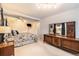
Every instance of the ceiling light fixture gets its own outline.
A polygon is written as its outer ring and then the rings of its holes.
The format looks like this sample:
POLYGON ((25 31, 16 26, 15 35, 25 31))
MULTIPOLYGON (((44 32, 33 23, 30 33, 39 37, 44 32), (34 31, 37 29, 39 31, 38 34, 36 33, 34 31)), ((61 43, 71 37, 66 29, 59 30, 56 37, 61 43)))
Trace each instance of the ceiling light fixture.
POLYGON ((56 8, 62 4, 60 3, 37 3, 39 4, 35 4, 38 9, 43 9, 41 8, 46 9, 47 9, 50 8, 48 9, 52 8, 56 8))

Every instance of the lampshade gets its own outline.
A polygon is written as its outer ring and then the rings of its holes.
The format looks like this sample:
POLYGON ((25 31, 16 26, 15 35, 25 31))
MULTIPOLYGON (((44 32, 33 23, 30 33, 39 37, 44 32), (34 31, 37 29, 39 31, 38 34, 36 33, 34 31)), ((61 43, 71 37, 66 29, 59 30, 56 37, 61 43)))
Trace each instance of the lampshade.
POLYGON ((11 28, 7 26, 0 26, 0 33, 11 33, 11 28))

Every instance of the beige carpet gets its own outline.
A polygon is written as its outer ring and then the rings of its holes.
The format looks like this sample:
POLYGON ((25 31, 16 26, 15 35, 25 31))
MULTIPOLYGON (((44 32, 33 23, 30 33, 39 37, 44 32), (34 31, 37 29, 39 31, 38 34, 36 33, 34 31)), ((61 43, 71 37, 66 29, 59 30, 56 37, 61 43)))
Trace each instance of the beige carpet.
POLYGON ((26 45, 21 47, 15 48, 15 56, 75 56, 71 54, 58 48, 54 47, 50 45, 39 41, 39 42, 31 44, 26 45))

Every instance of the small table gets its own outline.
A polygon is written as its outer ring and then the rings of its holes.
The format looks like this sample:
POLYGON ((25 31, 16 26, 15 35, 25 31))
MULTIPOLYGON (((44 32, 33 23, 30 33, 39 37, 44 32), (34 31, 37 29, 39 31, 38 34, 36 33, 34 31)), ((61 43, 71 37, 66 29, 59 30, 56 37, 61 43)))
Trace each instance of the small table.
POLYGON ((0 46, 0 56, 9 56, 13 55, 14 57, 14 41, 10 41, 6 43, 1 43, 0 46))

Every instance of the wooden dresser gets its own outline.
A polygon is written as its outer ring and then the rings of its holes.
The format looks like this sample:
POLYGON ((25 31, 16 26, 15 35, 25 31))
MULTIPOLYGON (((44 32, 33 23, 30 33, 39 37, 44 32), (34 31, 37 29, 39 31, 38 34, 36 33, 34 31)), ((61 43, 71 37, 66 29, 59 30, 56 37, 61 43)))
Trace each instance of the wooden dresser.
POLYGON ((51 35, 45 34, 44 37, 44 42, 46 42, 52 45, 60 48, 63 49, 70 51, 73 51, 79 53, 79 39, 76 39, 63 36, 51 35))
POLYGON ((12 41, 8 42, 7 44, 3 43, 0 44, 0 56, 12 56, 13 55, 14 57, 14 42, 12 41))

